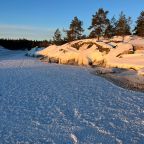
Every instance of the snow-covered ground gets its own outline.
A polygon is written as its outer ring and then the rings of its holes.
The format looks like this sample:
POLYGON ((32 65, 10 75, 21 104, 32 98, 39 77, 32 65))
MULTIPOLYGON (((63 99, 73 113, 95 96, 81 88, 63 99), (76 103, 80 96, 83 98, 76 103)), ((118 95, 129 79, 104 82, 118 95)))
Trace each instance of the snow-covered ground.
POLYGON ((89 73, 89 69, 81 67, 52 64, 45 64, 40 62, 36 59, 24 56, 23 52, 18 51, 16 52, 7 52, 4 56, 1 52, 0 59, 0 144, 44 144, 48 143, 63 144, 61 143, 70 144, 76 143, 81 144, 137 144, 144 144, 144 93, 130 91, 117 87, 104 79, 93 75, 89 73))

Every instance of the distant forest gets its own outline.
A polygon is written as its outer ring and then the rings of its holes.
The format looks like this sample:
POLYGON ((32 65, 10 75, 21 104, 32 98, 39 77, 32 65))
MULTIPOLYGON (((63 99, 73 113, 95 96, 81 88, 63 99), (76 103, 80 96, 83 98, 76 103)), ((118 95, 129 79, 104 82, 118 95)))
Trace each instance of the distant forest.
POLYGON ((53 42, 49 41, 45 41, 47 40, 43 41, 35 41, 23 39, 14 40, 10 39, 0 39, 0 45, 8 49, 13 50, 23 50, 27 49, 29 50, 34 47, 38 46, 39 47, 46 47, 48 46, 53 42))
POLYGON ((90 34, 86 35, 84 33, 83 23, 81 20, 80 21, 76 15, 71 22, 68 30, 64 30, 61 32, 58 27, 55 32, 52 40, 46 41, 48 40, 42 41, 35 41, 23 39, 16 40, 8 39, 0 39, 0 45, 6 48, 13 50, 20 50, 30 49, 37 46, 40 47, 46 47, 52 44, 61 45, 65 43, 77 40, 88 38, 98 38, 98 41, 100 37, 110 38, 114 36, 122 36, 124 37, 126 35, 137 35, 143 37, 144 37, 144 11, 141 12, 135 23, 135 26, 133 30, 131 26, 132 24, 132 18, 130 17, 126 17, 126 16, 122 11, 119 15, 119 18, 117 19, 113 16, 110 20, 107 15, 108 15, 109 11, 105 11, 103 8, 99 8, 94 15, 92 15, 91 25, 88 27, 89 33, 90 34), (65 37, 61 36, 64 35, 61 33, 64 33, 65 37))

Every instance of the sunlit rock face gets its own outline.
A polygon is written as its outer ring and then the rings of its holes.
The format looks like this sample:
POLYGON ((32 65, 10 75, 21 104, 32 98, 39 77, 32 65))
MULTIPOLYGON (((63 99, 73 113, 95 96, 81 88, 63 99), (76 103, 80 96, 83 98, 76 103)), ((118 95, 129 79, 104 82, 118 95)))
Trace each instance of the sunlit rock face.
POLYGON ((109 67, 130 68, 136 69, 136 70, 144 67, 144 56, 143 58, 144 52, 144 38, 143 38, 136 36, 125 36, 124 38, 120 36, 116 36, 110 39, 100 39, 100 41, 97 41, 97 39, 86 39, 74 41, 60 46, 52 45, 44 49, 39 49, 35 48, 28 52, 28 55, 33 56, 42 56, 47 62, 63 64, 82 65, 88 66, 89 65, 99 65, 109 67))

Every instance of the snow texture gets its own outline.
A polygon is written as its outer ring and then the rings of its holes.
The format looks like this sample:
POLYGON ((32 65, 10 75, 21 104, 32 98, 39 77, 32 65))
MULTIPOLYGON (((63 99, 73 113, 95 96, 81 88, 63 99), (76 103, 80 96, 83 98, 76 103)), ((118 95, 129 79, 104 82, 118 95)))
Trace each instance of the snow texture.
POLYGON ((71 66, 52 64, 45 64, 38 61, 37 59, 24 56, 23 52, 18 51, 16 52, 5 52, 0 54, 0 143, 3 144, 52 144, 71 144, 75 143, 82 144, 95 144, 93 143, 101 144, 120 144, 124 143, 129 144, 144 144, 144 93, 130 91, 117 87, 104 79, 96 76, 89 73, 89 69, 82 67, 71 66))

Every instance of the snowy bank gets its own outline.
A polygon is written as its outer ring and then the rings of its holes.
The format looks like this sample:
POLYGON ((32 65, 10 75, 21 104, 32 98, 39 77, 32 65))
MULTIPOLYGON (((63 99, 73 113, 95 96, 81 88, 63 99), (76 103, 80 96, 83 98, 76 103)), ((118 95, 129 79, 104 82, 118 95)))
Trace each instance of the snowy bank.
POLYGON ((124 38, 120 36, 116 36, 110 39, 102 39, 98 42, 97 39, 86 39, 74 41, 60 46, 52 45, 44 49, 39 49, 35 48, 28 52, 29 57, 30 56, 42 56, 46 61, 51 62, 55 62, 61 64, 68 64, 87 65, 85 66, 92 65, 100 65, 108 67, 114 67, 132 69, 138 70, 142 68, 144 68, 144 38, 143 38, 136 36, 125 36, 124 38))
POLYGON ((144 69, 139 70, 138 72, 134 70, 125 69, 113 68, 104 68, 96 67, 95 69, 91 70, 91 73, 95 75, 97 75, 104 78, 118 86, 123 88, 126 89, 134 91, 137 91, 144 92, 144 76, 143 78, 144 73, 144 69))

